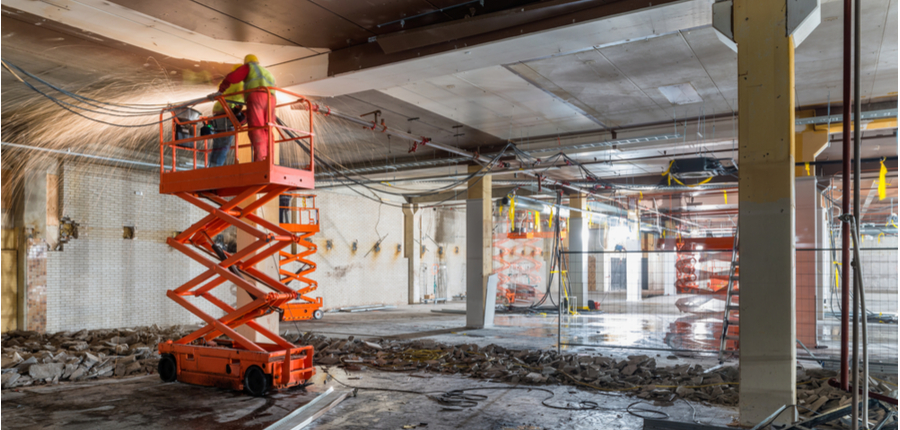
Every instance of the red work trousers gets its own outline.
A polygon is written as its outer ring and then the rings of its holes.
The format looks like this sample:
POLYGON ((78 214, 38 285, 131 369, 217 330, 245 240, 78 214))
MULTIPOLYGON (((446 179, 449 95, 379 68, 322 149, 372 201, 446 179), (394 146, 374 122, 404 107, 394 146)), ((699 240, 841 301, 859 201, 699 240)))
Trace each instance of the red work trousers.
MULTIPOLYGON (((246 95, 247 121, 248 127, 262 127, 267 126, 270 121, 274 120, 274 107, 275 103, 274 96, 270 105, 269 102, 270 93, 262 91, 255 91, 246 95)), ((253 161, 259 161, 266 160, 268 156, 269 129, 267 127, 248 131, 249 137, 253 151, 253 161)))

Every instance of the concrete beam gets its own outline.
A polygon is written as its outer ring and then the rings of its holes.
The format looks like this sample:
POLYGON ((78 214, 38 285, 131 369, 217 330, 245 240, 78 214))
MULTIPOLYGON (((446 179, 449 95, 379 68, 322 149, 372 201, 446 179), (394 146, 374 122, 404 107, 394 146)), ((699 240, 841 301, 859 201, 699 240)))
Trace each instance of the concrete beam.
MULTIPOLYGON (((551 19, 430 45, 386 53, 383 46, 376 42, 339 50, 328 54, 328 77, 321 77, 321 56, 300 59, 269 67, 280 84, 303 94, 319 96, 333 96, 375 89, 383 89, 450 74, 584 50, 654 37, 711 24, 711 11, 707 0, 674 1, 666 0, 650 3, 638 0, 624 0, 558 16, 551 19)), ((470 26, 469 22, 460 21, 415 31, 425 32, 439 30, 443 35, 454 34, 459 26, 470 26)), ((402 37, 410 41, 425 40, 413 30, 402 37)), ((410 47, 409 43, 394 43, 390 50, 410 47)), ((541 3, 529 7, 544 7, 541 3)), ((393 36, 379 36, 380 39, 393 36)))
MULTIPOLYGON (((740 421, 742 425, 755 425, 783 405, 795 405, 796 399, 795 254, 794 145, 794 45, 790 36, 786 36, 786 0, 735 0, 733 12, 734 37, 738 47, 738 110, 744 114, 739 118, 740 212, 741 292, 740 309, 740 421)), ((779 422, 791 422, 796 419, 796 409, 786 412, 779 417, 779 422)))
MULTIPOLYGON (((410 197, 406 200, 411 204, 423 204, 449 202, 464 200, 468 199, 469 193, 465 190, 451 190, 429 196, 415 197, 410 197)), ((506 186, 504 187, 494 187, 492 191, 492 197, 501 198, 516 189, 518 195, 529 196, 536 194, 530 190, 519 187, 514 187, 506 186)))

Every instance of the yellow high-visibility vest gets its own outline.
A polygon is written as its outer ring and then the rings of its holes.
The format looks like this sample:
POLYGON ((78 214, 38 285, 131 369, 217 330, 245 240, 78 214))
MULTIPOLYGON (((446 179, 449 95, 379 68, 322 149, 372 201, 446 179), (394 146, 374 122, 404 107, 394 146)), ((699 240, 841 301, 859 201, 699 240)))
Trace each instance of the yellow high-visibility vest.
POLYGON ((269 72, 269 71, 262 67, 257 63, 248 63, 249 69, 248 74, 243 83, 244 89, 249 90, 261 87, 275 87, 275 79, 269 72))
MULTIPOLYGON (((225 99, 228 101, 233 101, 243 103, 244 101, 244 94, 233 94, 235 93, 243 91, 244 87, 243 81, 238 83, 230 85, 223 94, 225 99)), ((217 101, 213 107, 213 113, 223 113, 224 110, 220 102, 217 101)), ((229 107, 233 107, 235 105, 228 103, 229 107)))

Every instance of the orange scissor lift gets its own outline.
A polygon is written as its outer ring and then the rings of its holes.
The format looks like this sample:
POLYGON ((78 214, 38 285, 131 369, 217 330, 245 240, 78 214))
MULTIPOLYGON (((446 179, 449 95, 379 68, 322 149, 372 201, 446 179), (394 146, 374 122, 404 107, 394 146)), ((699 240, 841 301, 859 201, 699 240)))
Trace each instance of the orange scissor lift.
POLYGON ((309 239, 319 231, 319 223, 318 210, 315 203, 316 195, 292 193, 287 193, 282 196, 290 198, 290 203, 279 207, 289 219, 282 220, 280 226, 299 237, 295 244, 303 249, 296 253, 280 250, 279 269, 282 281, 287 285, 294 281, 301 283, 301 288, 296 291, 298 297, 282 305, 281 321, 295 321, 313 319, 321 319, 323 315, 323 302, 321 297, 309 297, 308 294, 317 289, 317 282, 307 276, 316 270, 316 264, 307 258, 316 252, 317 248, 309 239), (288 270, 287 266, 292 263, 297 263, 301 266, 296 271, 288 270))
MULTIPOLYGON (((167 296, 203 320, 205 326, 176 341, 168 341, 157 345, 160 353, 159 373, 163 380, 244 390, 253 395, 263 395, 271 388, 284 388, 303 384, 314 375, 312 346, 295 345, 257 323, 256 319, 277 311, 299 295, 276 276, 272 277, 255 267, 293 243, 301 243, 303 236, 256 215, 257 210, 283 193, 294 190, 314 188, 314 152, 311 110, 308 130, 298 130, 275 124, 274 113, 268 125, 268 153, 275 155, 278 144, 300 144, 309 156, 308 162, 298 168, 278 165, 272 155, 263 161, 240 162, 238 154, 249 152, 249 144, 237 145, 237 135, 253 128, 241 124, 231 110, 217 116, 202 117, 193 107, 214 101, 202 99, 162 110, 160 117, 160 194, 173 194, 209 214, 168 241, 169 245, 204 266, 205 271, 176 289, 167 291, 167 296), (211 239, 232 226, 252 236, 256 240, 230 254, 211 239), (211 139, 232 136, 233 163, 218 167, 206 168, 212 150, 211 139), (213 295, 211 291, 229 281, 247 293, 252 300, 236 309, 213 295), (199 136, 196 130, 209 120, 227 118, 234 130, 204 136, 199 136), (223 311, 224 316, 215 318, 190 301, 190 297, 204 299, 223 311), (243 325, 267 341, 253 340, 237 332, 243 325), (171 135, 165 128, 169 124, 171 135)), ((268 94, 268 108, 273 114, 276 107, 310 103, 305 97, 277 88, 258 88, 242 92, 260 91, 268 94), (274 93, 289 101, 278 105, 274 93)), ((226 101, 220 96, 217 100, 225 106, 226 101)))

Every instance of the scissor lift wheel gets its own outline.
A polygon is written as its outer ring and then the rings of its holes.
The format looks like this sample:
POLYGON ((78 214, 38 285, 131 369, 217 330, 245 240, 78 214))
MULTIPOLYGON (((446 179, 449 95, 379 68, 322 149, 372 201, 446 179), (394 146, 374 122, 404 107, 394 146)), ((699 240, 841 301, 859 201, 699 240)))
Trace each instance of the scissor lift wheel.
POLYGON ((158 372, 163 382, 174 382, 177 378, 177 365, 174 357, 170 354, 163 354, 160 359, 158 366, 158 372))

